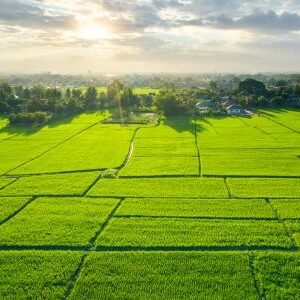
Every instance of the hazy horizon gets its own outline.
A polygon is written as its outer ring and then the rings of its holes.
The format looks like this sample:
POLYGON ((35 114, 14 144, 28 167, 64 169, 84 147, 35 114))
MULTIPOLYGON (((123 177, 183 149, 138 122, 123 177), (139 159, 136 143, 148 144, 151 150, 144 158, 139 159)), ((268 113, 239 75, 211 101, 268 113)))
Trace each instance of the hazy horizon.
POLYGON ((134 0, 130 1, 112 0, 68 0, 64 1, 52 0, 0 0, 0 73, 34 73, 49 72, 61 74, 84 74, 88 72, 107 74, 130 73, 258 73, 284 73, 300 71, 300 0, 275 1, 193 0, 134 0))

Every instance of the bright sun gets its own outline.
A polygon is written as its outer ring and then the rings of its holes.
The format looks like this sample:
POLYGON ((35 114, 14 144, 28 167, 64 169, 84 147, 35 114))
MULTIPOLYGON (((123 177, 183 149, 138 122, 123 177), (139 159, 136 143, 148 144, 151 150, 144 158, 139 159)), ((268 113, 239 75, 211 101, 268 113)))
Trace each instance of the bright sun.
POLYGON ((79 33, 82 38, 89 39, 94 39, 107 38, 109 35, 109 33, 106 28, 102 27, 98 25, 91 25, 93 24, 82 27, 79 31, 79 33))

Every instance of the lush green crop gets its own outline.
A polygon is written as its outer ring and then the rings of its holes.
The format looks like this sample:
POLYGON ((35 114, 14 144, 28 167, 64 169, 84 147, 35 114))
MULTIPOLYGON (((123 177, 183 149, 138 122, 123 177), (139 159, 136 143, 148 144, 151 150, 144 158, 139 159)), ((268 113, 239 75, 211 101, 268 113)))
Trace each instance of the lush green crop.
POLYGON ((134 157, 149 157, 153 159, 154 160, 158 158, 173 157, 177 158, 188 157, 197 157, 198 155, 197 149, 194 144, 190 146, 192 147, 171 147, 167 148, 163 147, 134 147, 133 154, 134 157))
POLYGON ((125 169, 120 172, 120 176, 142 176, 165 175, 199 175, 199 162, 198 157, 137 157, 133 156, 128 164, 125 169))
POLYGON ((0 299, 59 299, 63 297, 83 254, 79 252, 70 252, 24 251, 0 251, 0 299))
POLYGON ((176 199, 154 198, 126 198, 117 211, 116 215, 128 215, 151 216, 170 216, 193 217, 222 218, 275 218, 274 212, 269 204, 263 200, 242 200, 222 199, 218 200, 190 199, 176 199))
POLYGON ((8 178, 2 177, 4 178, 0 178, 0 190, 6 186, 11 183, 16 179, 14 178, 8 178))
POLYGON ((118 179, 114 180, 106 179, 101 179, 89 193, 90 196, 108 196, 131 197, 183 197, 190 198, 188 197, 203 198, 228 198, 228 193, 225 185, 223 179, 217 178, 151 178, 146 179, 118 179))
POLYGON ((278 221, 250 220, 213 220, 162 218, 120 218, 112 219, 97 241, 97 246, 142 246, 146 247, 153 246, 175 246, 179 247, 186 246, 208 246, 210 247, 223 246, 239 247, 237 246, 249 247, 266 246, 273 247, 273 246, 290 248, 292 245, 291 239, 287 236, 283 227, 278 221))
POLYGON ((255 253, 255 269, 257 278, 258 278, 260 287, 264 294, 266 299, 300 299, 300 283, 299 285, 300 271, 299 265, 300 257, 300 253, 282 253, 284 252, 274 253, 271 252, 267 253, 255 253))
POLYGON ((0 197, 0 222, 2 221, 12 214, 20 208, 30 200, 30 198, 26 197, 20 198, 22 197, 8 198, 4 197, 0 197))
POLYGON ((89 173, 75 173, 69 174, 47 175, 24 177, 20 178, 12 184, 5 188, 0 191, 0 195, 8 196, 12 196, 45 195, 82 195, 96 179, 100 174, 100 172, 91 172, 89 173))
POLYGON ((300 176, 300 159, 297 158, 297 156, 283 157, 275 157, 271 156, 259 157, 255 151, 253 151, 252 155, 246 157, 240 156, 234 156, 234 153, 229 153, 232 151, 225 150, 223 156, 201 156, 202 166, 202 174, 207 175, 244 175, 248 176, 252 175, 267 176, 300 176))
POLYGON ((120 166, 125 159, 128 151, 135 127, 135 126, 122 127, 119 125, 99 125, 88 130, 75 137, 37 159, 15 170, 14 173, 19 174, 27 174, 47 172, 55 172, 79 170, 86 170, 97 169, 114 168, 120 166))
POLYGON ((200 148, 202 167, 202 174, 211 175, 230 175, 291 176, 298 176, 300 173, 300 161, 298 157, 299 153, 300 137, 291 130, 264 117, 260 116, 251 118, 230 118, 222 119, 208 118, 197 122, 199 127, 198 134, 198 141, 200 148))
POLYGON ((94 235, 108 216, 117 203, 115 199, 97 199, 75 198, 39 198, 32 203, 15 217, 0 227, 0 245, 30 245, 47 246, 51 245, 76 246, 85 246, 94 235))
POLYGON ((177 252, 136 252, 132 253, 90 253, 74 291, 71 295, 71 299, 106 299, 110 298, 119 299, 258 299, 256 294, 249 268, 249 259, 247 254, 225 252, 221 253, 205 252, 198 253, 194 252, 187 252, 183 253, 177 252))
POLYGON ((296 179, 290 178, 291 179, 271 178, 229 178, 228 181, 232 194, 236 197, 242 197, 249 198, 253 197, 264 198, 300 198, 300 179, 296 179))
POLYGON ((285 200, 271 200, 271 202, 274 207, 282 219, 300 219, 300 200, 298 199, 289 199, 285 200))
POLYGON ((299 248, 300 246, 300 220, 298 219, 299 220, 294 220, 284 221, 284 223, 287 229, 292 236, 296 243, 299 248))

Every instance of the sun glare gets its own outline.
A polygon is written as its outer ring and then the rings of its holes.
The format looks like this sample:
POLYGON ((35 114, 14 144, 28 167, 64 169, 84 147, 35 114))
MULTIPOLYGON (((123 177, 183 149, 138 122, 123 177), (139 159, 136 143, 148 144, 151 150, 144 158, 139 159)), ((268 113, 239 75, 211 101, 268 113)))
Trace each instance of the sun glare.
POLYGON ((80 36, 85 39, 94 39, 107 38, 109 35, 109 33, 106 28, 103 27, 98 25, 89 25, 82 27, 79 31, 80 36))

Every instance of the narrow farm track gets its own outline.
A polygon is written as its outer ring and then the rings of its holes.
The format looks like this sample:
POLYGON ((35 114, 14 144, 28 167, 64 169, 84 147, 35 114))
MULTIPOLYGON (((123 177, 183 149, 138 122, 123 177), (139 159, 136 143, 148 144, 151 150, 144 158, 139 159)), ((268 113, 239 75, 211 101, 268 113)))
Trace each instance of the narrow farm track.
POLYGON ((127 154, 122 164, 116 168, 118 171, 118 173, 127 166, 132 156, 134 149, 134 144, 136 136, 138 132, 142 127, 139 127, 135 129, 131 140, 130 143, 129 149, 127 154))

